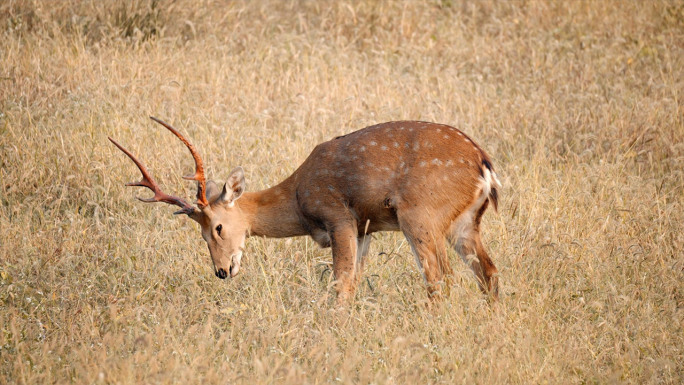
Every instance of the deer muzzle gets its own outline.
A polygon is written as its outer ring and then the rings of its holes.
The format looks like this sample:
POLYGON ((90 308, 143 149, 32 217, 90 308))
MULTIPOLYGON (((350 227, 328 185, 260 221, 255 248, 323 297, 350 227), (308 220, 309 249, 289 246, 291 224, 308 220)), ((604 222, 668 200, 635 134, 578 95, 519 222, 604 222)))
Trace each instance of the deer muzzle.
POLYGON ((227 274, 225 270, 221 268, 217 270, 216 269, 215 274, 216 276, 221 279, 225 279, 227 276, 227 274))
POLYGON ((242 252, 238 252, 240 253, 234 254, 231 258, 231 265, 229 270, 231 278, 235 277, 239 272, 240 268, 240 264, 242 256, 242 252))

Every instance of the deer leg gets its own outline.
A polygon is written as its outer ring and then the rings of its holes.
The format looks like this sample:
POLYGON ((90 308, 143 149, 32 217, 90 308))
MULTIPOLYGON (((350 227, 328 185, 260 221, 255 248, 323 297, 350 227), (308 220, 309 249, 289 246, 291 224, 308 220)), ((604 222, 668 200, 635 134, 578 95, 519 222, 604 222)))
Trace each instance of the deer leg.
POLYGON ((413 251, 418 267, 422 274, 427 286, 428 294, 431 299, 438 299, 442 297, 443 286, 446 291, 448 287, 444 279, 446 274, 450 273, 451 269, 448 263, 444 236, 440 233, 436 231, 428 231, 426 227, 420 222, 409 216, 399 216, 399 224, 402 231, 406 237, 413 251))
POLYGON ((482 267, 486 291, 494 300, 498 300, 499 294, 498 275, 498 271, 493 262, 486 251, 478 233, 476 239, 476 253, 480 266, 482 267))
POLYGON ((471 268, 477 279, 479 287, 483 293, 490 295, 494 300, 498 300, 498 284, 497 269, 487 253, 481 241, 479 231, 473 230, 465 234, 459 234, 451 239, 452 247, 471 268))
POLYGON ((333 257, 333 271, 336 282, 335 284, 338 295, 338 302, 343 303, 352 298, 355 291, 356 282, 355 281, 357 266, 357 231, 354 225, 346 225, 344 226, 337 226, 329 231, 333 257))

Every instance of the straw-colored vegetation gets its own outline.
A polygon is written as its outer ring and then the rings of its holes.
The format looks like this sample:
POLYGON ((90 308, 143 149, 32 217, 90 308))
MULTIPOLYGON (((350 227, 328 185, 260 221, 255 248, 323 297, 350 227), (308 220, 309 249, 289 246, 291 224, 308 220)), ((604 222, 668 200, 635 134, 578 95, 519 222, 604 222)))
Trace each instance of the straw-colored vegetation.
POLYGON ((680 1, 463 1, 385 2, 243 1, 63 1, 11 0, 0 3, 0 383, 262 383, 285 384, 359 383, 394 384, 433 383, 681 383, 684 379, 684 133, 682 99, 684 87, 684 4, 680 1), (330 283, 331 255, 308 239, 249 239, 241 274, 233 280, 216 280, 198 226, 187 218, 171 216, 172 206, 142 204, 133 197, 149 193, 122 185, 140 177, 133 164, 105 139, 111 134, 143 159, 167 192, 192 198, 195 186, 179 178, 194 167, 187 150, 170 133, 146 118, 153 114, 176 125, 202 152, 211 178, 221 181, 234 166, 244 165, 250 190, 271 186, 292 172, 318 142, 379 122, 404 119, 436 121, 460 127, 490 153, 503 184, 499 213, 486 212, 482 235, 500 271, 501 302, 489 306, 466 267, 454 253, 455 282, 446 300, 431 307, 410 251, 400 234, 377 234, 360 289, 349 308, 336 308, 330 283))

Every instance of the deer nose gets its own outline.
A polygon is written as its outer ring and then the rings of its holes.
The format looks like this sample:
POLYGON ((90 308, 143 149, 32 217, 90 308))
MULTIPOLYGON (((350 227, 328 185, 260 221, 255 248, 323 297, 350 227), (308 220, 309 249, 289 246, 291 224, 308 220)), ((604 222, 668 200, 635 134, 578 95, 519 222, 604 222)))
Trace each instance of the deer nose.
POLYGON ((216 272, 216 276, 221 279, 225 279, 227 276, 228 275, 226 271, 222 268, 221 268, 216 272))

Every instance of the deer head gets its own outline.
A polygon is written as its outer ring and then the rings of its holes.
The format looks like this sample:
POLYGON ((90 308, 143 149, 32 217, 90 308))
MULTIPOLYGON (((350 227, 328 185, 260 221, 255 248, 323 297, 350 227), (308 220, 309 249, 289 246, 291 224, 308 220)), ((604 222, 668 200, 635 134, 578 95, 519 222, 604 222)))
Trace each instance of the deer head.
POLYGON ((212 181, 206 181, 203 163, 194 146, 175 129, 168 124, 152 116, 151 119, 165 127, 183 142, 189 150, 194 159, 196 167, 194 175, 183 176, 184 179, 197 181, 197 199, 196 206, 191 205, 184 199, 164 193, 142 163, 126 149, 109 136, 109 140, 129 157, 136 165, 142 174, 142 178, 139 182, 127 183, 126 186, 137 186, 149 188, 155 194, 150 198, 137 198, 145 203, 162 202, 181 207, 173 214, 185 214, 200 225, 202 237, 206 241, 214 267, 215 275, 223 280, 229 275, 233 277, 238 274, 246 237, 249 230, 245 218, 245 214, 234 204, 241 196, 245 188, 244 171, 240 166, 231 172, 222 190, 212 181))

